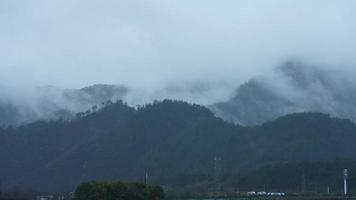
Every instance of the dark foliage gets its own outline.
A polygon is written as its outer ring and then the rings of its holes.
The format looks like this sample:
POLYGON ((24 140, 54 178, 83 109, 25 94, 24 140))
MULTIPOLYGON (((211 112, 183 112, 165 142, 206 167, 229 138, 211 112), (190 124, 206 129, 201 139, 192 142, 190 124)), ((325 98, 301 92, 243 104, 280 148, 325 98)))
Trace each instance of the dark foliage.
POLYGON ((165 198, 164 192, 162 188, 158 186, 153 186, 147 185, 140 183, 133 183, 111 182, 100 182, 92 181, 90 182, 86 182, 82 183, 76 188, 74 200, 134 200, 161 200, 165 198))
POLYGON ((228 123, 216 117, 207 108, 178 101, 166 100, 142 106, 136 109, 130 107, 121 102, 112 103, 108 102, 104 108, 87 114, 69 122, 62 121, 38 122, 16 128, 8 128, 0 130, 0 155, 1 163, 0 178, 4 185, 18 185, 35 188, 40 191, 70 192, 81 182, 92 180, 122 180, 133 181, 142 180, 143 175, 148 171, 150 183, 186 190, 215 190, 221 188, 254 188, 264 184, 274 188, 283 188, 293 190, 300 190, 300 166, 309 167, 310 178, 316 183, 322 183, 325 177, 330 186, 337 185, 341 167, 354 169, 356 154, 356 125, 348 120, 336 119, 324 114, 314 113, 305 113, 289 115, 256 127, 244 127, 228 123), (324 170, 330 175, 317 175, 316 169, 324 170), (279 177, 291 172, 290 178, 270 178, 279 177), (318 164, 326 161, 329 164, 318 164))

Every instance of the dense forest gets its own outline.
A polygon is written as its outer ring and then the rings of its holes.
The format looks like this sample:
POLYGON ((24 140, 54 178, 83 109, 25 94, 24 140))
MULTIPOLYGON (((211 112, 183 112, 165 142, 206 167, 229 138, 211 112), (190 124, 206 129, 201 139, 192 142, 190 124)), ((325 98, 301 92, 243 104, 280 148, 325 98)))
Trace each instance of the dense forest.
POLYGON ((16 128, 8 127, 0 130, 0 157, 1 161, 0 180, 4 189, 15 185, 47 192, 69 192, 74 190, 79 183, 92 180, 115 181, 141 181, 147 172, 149 183, 162 185, 167 189, 173 188, 178 191, 193 192, 228 190, 240 191, 257 190, 275 190, 315 192, 325 192, 328 185, 333 192, 341 192, 342 169, 347 168, 351 171, 350 180, 350 187, 356 186, 356 180, 352 172, 356 170, 356 125, 348 120, 333 118, 326 114, 314 113, 291 114, 266 123, 260 126, 246 127, 226 122, 216 116, 205 107, 172 100, 165 100, 133 108, 120 101, 114 103, 106 102, 104 107, 78 114, 76 119, 33 123, 16 128))

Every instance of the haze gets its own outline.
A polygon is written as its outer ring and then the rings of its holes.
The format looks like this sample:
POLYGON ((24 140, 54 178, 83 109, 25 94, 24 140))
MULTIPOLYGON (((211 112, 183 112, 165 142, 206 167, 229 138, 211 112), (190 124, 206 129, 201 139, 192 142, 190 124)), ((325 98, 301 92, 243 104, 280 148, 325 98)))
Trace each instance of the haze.
POLYGON ((97 83, 122 84, 132 87, 144 88, 153 91, 172 85, 188 85, 202 82, 221 86, 225 96, 239 85, 254 76, 265 74, 281 62, 290 59, 299 59, 322 66, 346 69, 354 69, 356 62, 355 52, 356 48, 356 2, 352 0, 298 0, 251 1, 224 0, 220 1, 198 0, 193 1, 135 0, 126 1, 106 0, 50 0, 34 0, 30 1, 14 0, 1 0, 0 5, 0 85, 16 88, 24 88, 31 86, 52 85, 64 88, 76 88, 97 83))

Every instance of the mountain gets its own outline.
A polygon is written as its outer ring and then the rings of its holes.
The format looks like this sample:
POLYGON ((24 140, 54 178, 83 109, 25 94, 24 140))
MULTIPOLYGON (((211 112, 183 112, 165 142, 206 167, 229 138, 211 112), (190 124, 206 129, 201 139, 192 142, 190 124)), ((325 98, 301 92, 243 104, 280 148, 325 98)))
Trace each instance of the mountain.
MULTIPOLYGON (((143 175, 148 172, 150 182, 188 191, 200 191, 215 190, 217 181, 225 188, 245 187, 251 189, 258 187, 261 181, 267 181, 267 177, 255 178, 254 173, 266 174, 268 172, 278 175, 278 169, 282 168, 286 172, 295 172, 292 176, 300 177, 299 168, 307 168, 310 174, 320 162, 328 162, 330 167, 327 176, 334 185, 339 180, 332 178, 340 167, 356 167, 356 147, 353 143, 356 139, 356 125, 348 120, 333 118, 326 114, 314 113, 303 113, 287 115, 259 126, 247 127, 225 122, 204 107, 179 101, 164 100, 136 108, 131 107, 121 101, 107 104, 94 112, 85 113, 70 121, 61 120, 45 122, 37 122, 15 128, 0 129, 0 157, 2 164, 0 172, 1 182, 7 186, 16 185, 33 188, 42 191, 72 191, 81 181, 94 180, 142 180, 143 175)), ((297 182, 293 182, 285 188, 292 190, 298 187, 297 182)), ((309 181, 319 182, 322 178, 308 176, 309 181)), ((274 188, 283 183, 284 179, 273 181, 274 188)))
POLYGON ((240 86, 236 92, 235 96, 225 102, 219 102, 209 107, 216 115, 230 121, 244 125, 258 125, 270 120, 272 120, 287 114, 299 112, 318 112, 330 114, 336 117, 351 119, 356 122, 356 80, 351 74, 346 71, 339 71, 307 65, 303 63, 295 61, 289 61, 274 70, 273 74, 267 74, 263 76, 255 78, 240 86))
POLYGON ((161 100, 167 98, 183 100, 191 102, 197 102, 208 107, 215 115, 231 122, 249 126, 262 124, 266 122, 291 113, 306 112, 319 112, 329 114, 335 117, 345 118, 356 121, 356 80, 349 71, 334 70, 323 67, 309 65, 296 61, 288 61, 275 69, 272 73, 254 78, 241 85, 231 96, 231 85, 220 82, 194 82, 168 83, 164 87, 152 89, 136 88, 130 88, 120 85, 111 85, 99 84, 77 89, 60 89, 53 87, 39 87, 28 90, 13 91, 9 88, 0 85, 0 126, 18 126, 39 120, 72 119, 76 113, 100 107, 102 102, 124 100, 131 105, 144 104, 155 99, 161 100), (224 101, 221 99, 229 99, 224 101))
POLYGON ((115 101, 123 98, 127 95, 128 91, 127 87, 118 85, 110 85, 99 84, 77 89, 67 89, 63 90, 50 86, 33 88, 29 90, 21 91, 22 97, 14 96, 15 92, 6 87, 0 88, 2 93, 3 93, 0 98, 0 126, 10 126, 8 125, 16 126, 40 120, 54 120, 59 118, 68 119, 72 119, 77 112, 90 109, 90 111, 95 104, 95 107, 100 107, 102 102, 115 101))
POLYGON ((206 104, 210 104, 219 100, 224 97, 229 95, 230 88, 223 83, 205 82, 194 82, 190 83, 170 83, 161 88, 150 89, 140 88, 131 88, 121 85, 116 85, 98 84, 78 89, 61 89, 51 86, 21 89, 15 89, 11 87, 0 86, 0 127, 24 125, 39 120, 55 120, 61 118, 67 120, 72 119, 79 112, 83 112, 101 107, 103 102, 121 100, 127 102, 131 105, 137 105, 144 104, 158 100, 162 100, 167 98, 185 100, 191 102, 197 102, 206 104))
POLYGON ((63 91, 63 95, 67 100, 72 102, 76 102, 79 104, 93 105, 99 103, 105 102, 111 100, 113 101, 122 99, 128 92, 128 88, 124 86, 117 85, 97 84, 78 89, 67 89, 63 91))

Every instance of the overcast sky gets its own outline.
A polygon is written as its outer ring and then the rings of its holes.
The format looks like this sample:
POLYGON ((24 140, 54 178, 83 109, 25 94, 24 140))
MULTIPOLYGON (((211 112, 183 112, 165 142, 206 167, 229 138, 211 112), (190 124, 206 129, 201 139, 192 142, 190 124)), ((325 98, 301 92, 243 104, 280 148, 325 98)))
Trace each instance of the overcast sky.
POLYGON ((282 61, 291 58, 299 58, 328 66, 356 68, 356 0, 195 0, 42 0, 0 0, 0 84, 13 85, 56 85, 62 87, 77 87, 97 83, 105 83, 122 84, 146 87, 159 87, 168 83, 205 81, 239 84, 252 76, 263 74, 282 61))

